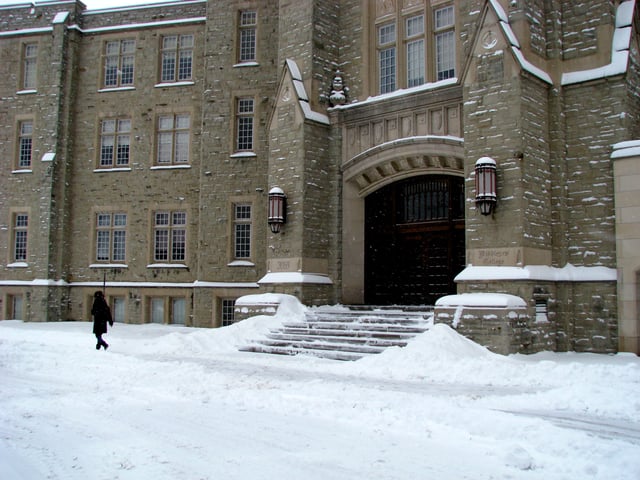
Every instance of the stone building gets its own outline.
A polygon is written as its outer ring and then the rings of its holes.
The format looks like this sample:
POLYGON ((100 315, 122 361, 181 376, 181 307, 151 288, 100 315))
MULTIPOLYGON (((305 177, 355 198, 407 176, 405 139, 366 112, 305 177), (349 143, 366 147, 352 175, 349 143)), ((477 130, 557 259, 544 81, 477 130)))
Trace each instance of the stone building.
POLYGON ((640 129, 638 11, 635 0, 528 1, 518 0, 296 0, 185 0, 140 7, 87 10, 79 0, 62 0, 0 6, 0 155, 0 317, 31 321, 88 320, 93 291, 104 288, 119 322, 155 322, 217 327, 233 321, 235 299, 251 293, 280 292, 295 295, 305 304, 437 304, 435 316, 485 344, 498 329, 508 351, 639 351, 640 203, 640 129), (514 302, 478 304, 478 298, 517 298, 514 302))

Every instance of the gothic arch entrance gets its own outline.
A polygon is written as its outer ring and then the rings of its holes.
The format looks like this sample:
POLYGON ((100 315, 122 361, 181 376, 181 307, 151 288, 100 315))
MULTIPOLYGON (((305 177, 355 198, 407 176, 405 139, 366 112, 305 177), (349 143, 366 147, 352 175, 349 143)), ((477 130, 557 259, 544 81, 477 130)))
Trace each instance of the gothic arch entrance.
POLYGON ((385 305, 394 304, 417 305, 423 304, 432 305, 438 297, 457 292, 453 278, 464 268, 465 261, 464 196, 464 178, 452 175, 420 175, 395 182, 385 186, 368 195, 365 199, 365 262, 364 295, 366 304, 385 305))

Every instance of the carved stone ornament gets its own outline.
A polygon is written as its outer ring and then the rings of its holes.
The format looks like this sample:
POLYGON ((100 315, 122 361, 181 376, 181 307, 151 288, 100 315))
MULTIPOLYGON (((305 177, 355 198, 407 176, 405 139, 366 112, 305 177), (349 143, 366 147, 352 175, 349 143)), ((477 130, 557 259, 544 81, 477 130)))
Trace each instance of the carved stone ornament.
POLYGON ((498 41, 496 36, 492 30, 487 30, 482 36, 482 47, 488 50, 491 49, 496 46, 497 42, 498 41))
POLYGON ((331 91, 329 97, 329 102, 332 107, 343 105, 347 102, 347 98, 349 89, 344 84, 341 72, 338 70, 335 74, 331 86, 331 91))

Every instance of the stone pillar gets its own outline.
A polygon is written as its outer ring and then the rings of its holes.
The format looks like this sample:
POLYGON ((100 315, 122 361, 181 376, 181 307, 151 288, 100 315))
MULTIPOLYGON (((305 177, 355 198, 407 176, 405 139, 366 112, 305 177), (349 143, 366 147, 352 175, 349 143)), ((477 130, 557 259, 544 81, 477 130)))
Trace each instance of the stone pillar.
POLYGON ((640 354, 640 190, 640 141, 617 144, 612 155, 614 170, 616 233, 616 257, 618 268, 618 308, 619 330, 619 350, 640 354))

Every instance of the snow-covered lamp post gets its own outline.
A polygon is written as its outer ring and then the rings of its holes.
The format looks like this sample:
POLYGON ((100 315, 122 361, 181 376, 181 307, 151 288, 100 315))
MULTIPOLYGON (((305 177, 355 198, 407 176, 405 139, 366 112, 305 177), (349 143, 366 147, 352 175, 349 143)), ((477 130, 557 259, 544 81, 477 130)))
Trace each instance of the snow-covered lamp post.
POLYGON ((269 192, 268 197, 268 223, 272 232, 276 234, 280 232, 282 226, 286 221, 286 196, 281 188, 277 187, 273 187, 269 192))
POLYGON ((475 169, 476 205, 479 209, 482 215, 490 215, 495 207, 497 201, 496 188, 496 161, 489 157, 483 157, 478 159, 475 165, 475 169))

